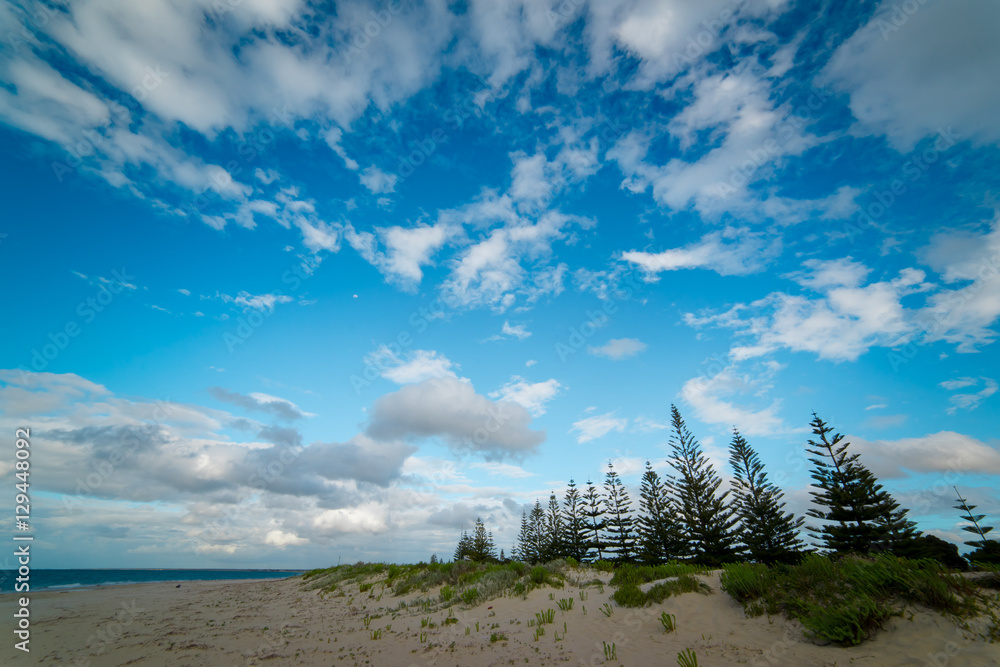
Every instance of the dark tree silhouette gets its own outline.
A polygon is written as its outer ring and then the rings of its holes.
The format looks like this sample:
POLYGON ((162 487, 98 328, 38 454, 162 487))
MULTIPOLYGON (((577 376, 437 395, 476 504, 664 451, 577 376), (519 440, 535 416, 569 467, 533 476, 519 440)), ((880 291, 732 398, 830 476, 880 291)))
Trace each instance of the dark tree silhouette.
POLYGON ((640 511, 637 520, 637 549, 640 560, 647 564, 659 564, 674 558, 681 558, 687 555, 686 545, 675 517, 675 511, 670 501, 667 489, 659 475, 647 460, 640 488, 640 511))
POLYGON ((585 508, 584 502, 579 493, 574 480, 570 478, 563 502, 563 515, 566 527, 566 554, 580 562, 588 561, 590 552, 589 547, 588 532, 584 514, 585 508))
POLYGON ((783 492, 768 480, 762 463, 754 450, 741 435, 736 428, 730 446, 730 463, 734 476, 732 487, 733 497, 732 506, 740 521, 739 536, 748 557, 752 560, 770 565, 776 563, 792 563, 799 560, 804 543, 797 536, 805 520, 784 511, 783 492))
POLYGON ((671 406, 673 432, 670 438, 672 450, 670 462, 676 474, 668 479, 667 486, 671 494, 671 498, 678 510, 681 526, 695 562, 714 565, 734 560, 738 554, 735 529, 737 519, 726 503, 728 492, 718 493, 722 480, 703 453, 697 441, 686 426, 676 406, 671 406))
POLYGON ((588 480, 586 492, 583 497, 584 503, 584 515, 587 531, 589 536, 588 549, 596 553, 596 558, 602 561, 607 546, 603 538, 603 533, 606 525, 603 499, 592 481, 588 480))
POLYGON ((635 536, 633 528, 633 518, 631 512, 631 501, 627 491, 613 467, 612 463, 609 462, 604 485, 606 508, 606 530, 609 549, 614 555, 616 560, 620 562, 630 562, 634 560, 635 548, 635 536))
POLYGON ((914 523, 906 518, 907 513, 878 482, 874 475, 859 461, 859 454, 847 452, 850 443, 844 442, 841 434, 828 435, 834 430, 813 412, 813 433, 819 440, 808 440, 811 448, 807 448, 814 466, 811 474, 816 490, 811 492, 814 504, 819 507, 808 510, 807 515, 824 523, 808 527, 813 537, 827 550, 838 553, 848 552, 865 553, 890 549, 916 537, 914 523))

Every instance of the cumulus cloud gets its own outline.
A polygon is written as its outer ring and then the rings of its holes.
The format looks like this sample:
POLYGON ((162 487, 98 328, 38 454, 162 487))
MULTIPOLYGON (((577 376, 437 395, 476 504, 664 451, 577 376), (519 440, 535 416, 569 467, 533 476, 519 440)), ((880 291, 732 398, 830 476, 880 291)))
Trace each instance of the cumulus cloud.
POLYGON ((975 438, 951 431, 942 431, 921 437, 905 438, 897 440, 867 440, 856 437, 844 438, 852 444, 852 448, 862 454, 864 463, 877 477, 896 478, 909 476, 906 471, 913 473, 943 473, 1000 475, 1000 451, 995 444, 991 446, 975 438))
POLYGON ((873 133, 885 134, 899 150, 909 150, 922 138, 933 135, 942 127, 952 127, 960 136, 991 143, 1000 142, 1000 122, 990 110, 1000 106, 1000 91, 992 84, 993 73, 1000 69, 1000 44, 992 37, 1000 31, 1000 7, 989 0, 970 0, 953 6, 947 3, 924 3, 915 13, 902 13, 898 4, 882 3, 869 22, 838 48, 824 74, 823 81, 849 94, 851 110, 863 128, 873 133), (906 20, 897 26, 900 14, 906 20))
POLYGON ((595 347, 589 345, 588 352, 593 355, 605 357, 614 360, 620 360, 635 356, 647 349, 648 345, 637 339, 631 338, 622 338, 620 339, 611 339, 604 345, 595 347))
POLYGON ((404 360, 386 345, 382 345, 372 353, 365 357, 366 364, 382 369, 380 374, 387 379, 398 384, 411 384, 418 383, 431 378, 457 378, 455 371, 457 365, 441 353, 430 350, 415 350, 404 360))
POLYGON ((531 333, 524 324, 512 325, 508 321, 504 321, 502 328, 500 333, 490 337, 488 340, 500 340, 511 337, 523 340, 531 336, 531 333))
POLYGON ((471 384, 446 377, 425 380, 417 384, 404 386, 400 390, 380 397, 374 404, 366 431, 372 438, 394 440, 439 437, 455 451, 481 454, 490 460, 498 460, 508 456, 517 458, 534 452, 545 439, 545 432, 529 429, 531 414, 521 405, 507 401, 493 401, 475 392, 471 384))
POLYGON ((435 225, 419 225, 409 228, 397 226, 383 228, 379 227, 372 232, 358 232, 350 225, 345 226, 345 236, 349 244, 367 261, 377 268, 388 280, 408 290, 415 290, 423 278, 423 267, 431 265, 433 256, 457 231, 449 225, 440 223, 435 225))

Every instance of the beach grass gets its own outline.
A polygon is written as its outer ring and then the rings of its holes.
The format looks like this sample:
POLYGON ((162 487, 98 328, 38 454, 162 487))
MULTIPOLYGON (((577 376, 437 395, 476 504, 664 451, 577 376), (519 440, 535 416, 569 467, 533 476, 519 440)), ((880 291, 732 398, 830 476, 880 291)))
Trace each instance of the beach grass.
POLYGON ((950 616, 959 621, 990 613, 991 599, 983 583, 950 571, 931 559, 911 560, 884 554, 873 558, 847 556, 835 560, 819 555, 808 555, 798 565, 768 567, 761 564, 741 563, 725 565, 720 580, 722 589, 742 605, 747 616, 782 613, 801 622, 813 639, 845 645, 857 645, 869 638, 894 616, 902 615, 905 605, 920 605, 950 616))

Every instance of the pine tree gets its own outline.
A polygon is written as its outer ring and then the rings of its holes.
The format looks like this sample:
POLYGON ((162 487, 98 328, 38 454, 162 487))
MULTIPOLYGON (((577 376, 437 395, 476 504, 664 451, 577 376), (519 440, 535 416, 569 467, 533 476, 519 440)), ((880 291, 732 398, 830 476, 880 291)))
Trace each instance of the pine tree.
POLYGON ((437 553, 433 553, 430 559, 430 564, 437 564, 438 562, 438 558, 436 554, 437 553))
POLYGON ((606 531, 609 548, 618 562, 630 562, 634 560, 635 546, 635 536, 633 528, 633 518, 631 514, 631 501, 627 491, 614 469, 613 464, 609 462, 604 485, 606 509, 606 531))
POLYGON ((539 501, 537 500, 529 516, 529 526, 531 541, 531 550, 533 558, 532 562, 543 562, 548 549, 548 538, 546 530, 546 520, 545 513, 539 501))
POLYGON ((859 453, 847 454, 848 444, 839 433, 829 437, 833 430, 813 412, 813 434, 818 437, 818 441, 810 439, 807 451, 814 456, 810 460, 815 466, 811 473, 816 491, 811 492, 814 504, 818 506, 807 511, 808 516, 825 522, 817 526, 808 526, 813 538, 821 543, 827 550, 839 553, 846 552, 866 553, 886 549, 906 542, 915 536, 914 523, 905 518, 907 513, 878 482, 874 475, 859 461, 859 453))
POLYGON ((584 518, 588 535, 588 549, 595 553, 598 560, 603 560, 605 550, 607 546, 603 539, 603 535, 606 525, 603 499, 592 481, 588 480, 586 492, 583 497, 584 505, 584 518))
POLYGON ((519 534, 512 555, 513 559, 528 563, 533 563, 537 559, 533 551, 533 541, 529 522, 525 511, 522 511, 522 520, 519 534))
POLYGON ((586 508, 573 479, 570 479, 563 501, 563 515, 566 526, 566 554, 580 562, 586 562, 589 558, 590 554, 588 532, 584 513, 586 508))
POLYGON ((472 543, 472 539, 464 529, 456 549, 453 561, 460 561, 470 556, 471 556, 473 544, 472 543))
POLYGON ((548 508, 546 515, 546 533, 548 537, 546 548, 545 561, 549 561, 564 558, 566 553, 566 530, 560 505, 554 492, 550 492, 548 508))
POLYGON ((963 531, 978 535, 980 539, 976 540, 967 541, 963 544, 976 548, 984 548, 989 540, 985 536, 993 530, 993 526, 982 526, 978 523, 985 518, 985 514, 975 515, 971 512, 976 509, 977 505, 968 505, 967 500, 963 498, 956 487, 952 487, 956 490, 957 500, 960 504, 953 509, 964 510, 965 514, 961 516, 962 519, 971 523, 971 526, 963 526, 963 531))
POLYGON ((491 533, 487 533, 484 525, 481 519, 477 517, 473 537, 472 535, 470 548, 467 554, 470 560, 477 562, 491 562, 496 560, 496 552, 491 533))
POLYGON ((670 502, 665 485, 657 472, 652 467, 648 460, 640 489, 640 513, 637 519, 637 549, 640 560, 647 564, 658 564, 666 562, 671 559, 686 556, 686 546, 674 516, 674 510, 670 502))
POLYGON ((729 492, 718 493, 722 480, 704 454, 695 438, 687 428, 676 406, 671 406, 673 432, 670 438, 672 450, 669 462, 677 475, 669 477, 666 484, 678 513, 682 530, 691 551, 694 562, 716 565, 735 559, 738 555, 735 528, 737 520, 725 503, 729 492))
POLYGON ((769 565, 776 563, 792 563, 797 561, 804 545, 797 535, 805 520, 784 511, 783 492, 776 486, 768 481, 763 465, 755 451, 740 434, 736 428, 730 447, 730 463, 734 474, 732 507, 740 521, 739 536, 749 558, 755 561, 769 565))

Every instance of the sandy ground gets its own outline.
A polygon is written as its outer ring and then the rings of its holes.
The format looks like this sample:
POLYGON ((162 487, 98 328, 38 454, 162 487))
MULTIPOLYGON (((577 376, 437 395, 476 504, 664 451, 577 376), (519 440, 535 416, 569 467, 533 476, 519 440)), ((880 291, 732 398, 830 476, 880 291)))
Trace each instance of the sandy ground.
POLYGON ((585 664, 636 667, 677 664, 677 652, 690 648, 696 653, 700 667, 723 665, 916 666, 1000 666, 1000 645, 985 643, 958 629, 951 620, 926 610, 892 620, 884 631, 859 647, 818 646, 804 639, 799 625, 781 618, 745 618, 742 608, 719 590, 718 574, 703 578, 716 592, 710 596, 690 593, 641 610, 618 608, 610 600, 611 588, 540 588, 526 598, 500 598, 467 609, 462 603, 451 608, 455 622, 446 622, 450 611, 423 612, 418 606, 398 610, 400 600, 377 584, 365 594, 350 585, 342 598, 303 589, 300 579, 270 581, 124 585, 82 590, 31 594, 31 653, 15 650, 11 619, 17 605, 14 594, 0 595, 0 614, 4 625, 1 665, 151 666, 286 665, 456 666, 585 664), (536 641, 530 621, 547 609, 555 609, 555 620, 536 641), (677 630, 665 634, 658 618, 663 610, 677 617, 677 630), (614 643, 617 659, 606 661, 602 642, 614 643), (573 609, 560 611, 557 600, 574 597, 573 609), (613 608, 610 617, 600 611, 605 601, 613 608))

